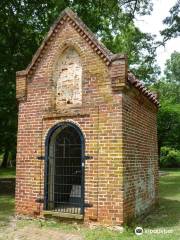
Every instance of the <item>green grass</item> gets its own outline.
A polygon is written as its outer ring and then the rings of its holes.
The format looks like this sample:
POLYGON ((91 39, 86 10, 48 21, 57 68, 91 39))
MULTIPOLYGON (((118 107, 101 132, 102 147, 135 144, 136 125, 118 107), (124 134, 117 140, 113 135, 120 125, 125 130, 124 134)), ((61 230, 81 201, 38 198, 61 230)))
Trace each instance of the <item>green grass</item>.
MULTIPOLYGON (((14 213, 14 205, 15 199, 14 201, 14 196, 10 194, 2 195, 0 193, 0 228, 5 225, 7 225, 10 219, 10 218, 14 213)), ((9 168, 3 169, 5 168, 0 168, 0 180, 6 178, 15 178, 15 168, 13 167, 14 168, 9 168)))
MULTIPOLYGON (((142 221, 137 222, 133 224, 133 227, 125 227, 125 231, 121 233, 109 230, 106 228, 100 227, 96 229, 90 229, 82 225, 74 224, 69 224, 61 222, 57 222, 53 220, 44 221, 36 220, 21 220, 18 222, 18 226, 21 227, 25 225, 30 227, 32 223, 34 224, 42 229, 44 228, 48 229, 57 228, 65 232, 71 232, 82 235, 85 240, 122 240, 120 239, 127 240, 131 239, 134 240, 138 239, 147 240, 180 240, 180 170, 171 170, 173 169, 167 171, 168 175, 162 176, 160 180, 160 206, 156 209, 142 221), (157 234, 145 233, 141 236, 136 236, 134 233, 134 228, 137 226, 141 226, 145 231, 152 230, 159 230, 172 231, 172 233, 161 234, 157 234)), ((14 200, 12 196, 0 196, 0 221, 4 221, 7 222, 10 215, 13 214, 13 208, 14 200)))
POLYGON ((180 169, 169 169, 165 171, 169 174, 168 175, 162 176, 160 179, 160 203, 159 208, 156 209, 153 213, 146 217, 145 222, 141 225, 146 229, 159 229, 172 230, 173 234, 155 234, 152 236, 158 236, 155 238, 145 238, 148 239, 176 239, 180 240, 180 169))
POLYGON ((15 173, 16 175, 15 171, 15 167, 10 167, 12 168, 0 168, 0 178, 15 178, 15 173))
POLYGON ((14 196, 12 195, 1 195, 0 198, 0 228, 5 225, 8 224, 9 221, 11 216, 14 214, 14 196))

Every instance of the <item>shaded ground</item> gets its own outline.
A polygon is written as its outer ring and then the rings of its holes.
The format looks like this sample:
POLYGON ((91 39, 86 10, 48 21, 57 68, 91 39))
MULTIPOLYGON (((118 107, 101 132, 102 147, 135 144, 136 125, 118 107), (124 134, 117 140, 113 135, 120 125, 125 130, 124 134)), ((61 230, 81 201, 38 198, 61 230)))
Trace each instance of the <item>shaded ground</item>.
MULTIPOLYGON (((132 227, 125 227, 124 232, 122 233, 105 228, 99 227, 79 225, 75 223, 69 224, 61 222, 56 222, 53 220, 43 221, 45 220, 25 220, 13 218, 14 208, 14 195, 0 195, 0 240, 40 240, 57 240, 74 240, 84 239, 91 240, 117 240, 121 239, 126 240, 126 239, 161 240, 180 240, 180 169, 178 170, 168 170, 166 175, 162 174, 160 182, 160 206, 142 221, 134 222, 132 227), (134 230, 137 225, 143 227, 145 233, 141 237, 134 235, 134 230), (156 231, 156 233, 152 233, 152 231, 156 231)), ((0 178, 2 176, 0 172, 0 178)))
POLYGON ((9 223, 9 219, 14 213, 14 196, 12 195, 0 195, 0 228, 1 230, 2 226, 7 225, 9 223))
POLYGON ((0 178, 15 178, 15 173, 16 175, 15 171, 15 167, 11 167, 13 168, 9 168, 3 169, 5 168, 0 168, 0 178))

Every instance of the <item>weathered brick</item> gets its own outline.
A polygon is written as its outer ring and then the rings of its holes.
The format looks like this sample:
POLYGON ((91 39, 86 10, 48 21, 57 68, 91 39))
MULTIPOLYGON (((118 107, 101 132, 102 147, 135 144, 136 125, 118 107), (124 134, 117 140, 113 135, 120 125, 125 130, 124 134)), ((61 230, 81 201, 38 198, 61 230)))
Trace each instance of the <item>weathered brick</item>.
POLYGON ((124 223, 133 217, 142 214, 153 206, 157 200, 158 196, 157 136, 156 125, 157 103, 155 99, 151 99, 136 87, 136 81, 128 76, 126 55, 113 55, 101 45, 70 10, 64 12, 59 20, 51 31, 33 59, 31 66, 21 73, 17 73, 17 98, 19 102, 19 111, 17 153, 16 205, 16 214, 42 215, 43 209, 43 203, 37 203, 38 198, 44 198, 44 161, 38 160, 38 156, 45 156, 45 140, 50 129, 58 123, 63 122, 70 122, 78 126, 84 134, 85 142, 85 155, 93 157, 85 162, 85 203, 92 205, 85 208, 84 221, 96 221, 111 224, 120 224, 124 223))

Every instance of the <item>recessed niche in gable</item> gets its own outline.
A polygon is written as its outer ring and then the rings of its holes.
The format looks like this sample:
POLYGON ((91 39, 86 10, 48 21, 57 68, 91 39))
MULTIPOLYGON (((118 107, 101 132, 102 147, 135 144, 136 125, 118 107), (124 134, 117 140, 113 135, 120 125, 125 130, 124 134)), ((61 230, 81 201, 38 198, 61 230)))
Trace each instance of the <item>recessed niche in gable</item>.
POLYGON ((67 49, 60 55, 54 70, 53 77, 54 83, 55 81, 56 101, 56 105, 57 109, 60 106, 68 104, 68 105, 75 104, 81 104, 82 102, 82 66, 80 57, 76 50, 71 47, 67 49))

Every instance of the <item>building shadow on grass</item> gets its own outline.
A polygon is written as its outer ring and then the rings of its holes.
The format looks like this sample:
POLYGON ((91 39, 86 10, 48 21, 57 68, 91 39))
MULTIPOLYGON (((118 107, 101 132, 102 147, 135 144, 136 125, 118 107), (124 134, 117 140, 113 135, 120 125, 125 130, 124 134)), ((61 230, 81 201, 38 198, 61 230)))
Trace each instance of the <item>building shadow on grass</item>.
POLYGON ((14 214, 14 195, 10 194, 11 195, 0 195, 0 227, 9 223, 10 219, 14 214))
POLYGON ((15 199, 14 201, 15 189, 15 179, 13 178, 0 178, 0 227, 5 225, 8 224, 9 221, 11 216, 13 216, 14 212, 14 205, 15 199))
POLYGON ((158 207, 150 214, 144 218, 141 222, 144 227, 147 227, 151 229, 158 228, 172 227, 177 226, 177 225, 180 221, 180 201, 176 200, 173 200, 162 198, 158 207))
POLYGON ((143 219, 142 223, 144 227, 152 228, 160 228, 178 226, 179 223, 180 225, 180 169, 172 172, 172 171, 167 175, 164 176, 160 178, 160 197, 159 206, 149 215, 144 219, 143 219))

